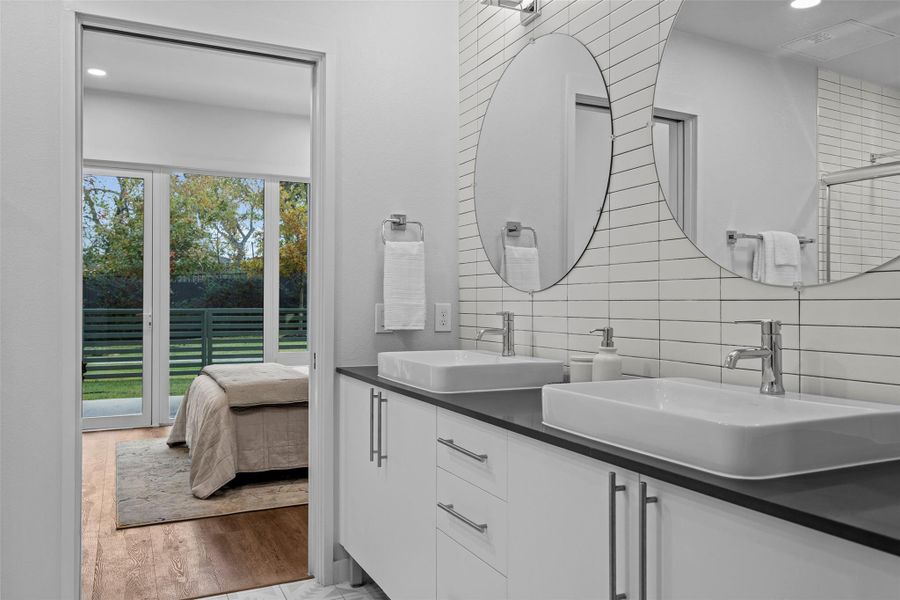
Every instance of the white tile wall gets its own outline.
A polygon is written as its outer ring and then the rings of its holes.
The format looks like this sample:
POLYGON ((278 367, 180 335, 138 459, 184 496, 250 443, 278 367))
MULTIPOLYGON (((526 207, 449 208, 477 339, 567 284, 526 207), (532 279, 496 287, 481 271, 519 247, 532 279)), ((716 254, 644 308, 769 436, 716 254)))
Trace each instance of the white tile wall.
MULTIPOLYGON (((541 18, 522 28, 517 14, 469 0, 460 1, 460 110, 459 199, 460 345, 465 348, 500 349, 497 341, 474 342, 476 327, 497 325, 496 310, 516 312, 517 353, 564 359, 594 351, 599 340, 588 331, 608 324, 614 327, 626 374, 645 376, 686 376, 757 386, 760 376, 749 362, 734 372, 721 368, 722 359, 733 347, 758 343, 758 327, 731 323, 736 319, 777 318, 784 322, 785 380, 788 389, 900 403, 900 261, 848 281, 798 291, 758 284, 738 278, 706 258, 678 229, 659 191, 648 127, 656 73, 664 43, 681 0, 546 0, 541 18), (613 173, 606 205, 589 247, 572 272, 557 286, 531 296, 508 287, 493 273, 482 249, 475 222, 472 184, 478 133, 491 92, 506 65, 530 38, 552 32, 568 33, 583 42, 596 57, 609 83, 615 135, 613 173)), ((859 82, 860 93, 876 93, 859 82)))
MULTIPOLYGON (((871 165, 870 154, 900 150, 900 90, 873 84, 844 76, 821 68, 818 77, 818 163, 820 172, 832 172, 871 165)), ((900 254, 900 176, 832 186, 831 202, 832 242, 832 280, 843 279, 876 267, 900 254)), ((823 189, 820 199, 819 239, 825 239, 825 194, 823 189)), ((824 279, 825 261, 824 245, 819 244, 819 259, 820 279, 824 279)))

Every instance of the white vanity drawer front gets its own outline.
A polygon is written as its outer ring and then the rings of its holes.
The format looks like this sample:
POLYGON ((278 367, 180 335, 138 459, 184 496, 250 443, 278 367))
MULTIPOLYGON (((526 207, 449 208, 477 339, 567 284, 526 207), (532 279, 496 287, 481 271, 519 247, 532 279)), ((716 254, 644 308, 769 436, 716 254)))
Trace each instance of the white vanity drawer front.
POLYGON ((437 600, 502 600, 507 598, 507 581, 505 577, 439 530, 437 536, 437 600))
POLYGON ((507 507, 505 502, 477 487, 442 469, 437 468, 437 528, 479 557, 501 573, 506 574, 507 554, 507 507))
POLYGON ((446 470, 502 499, 506 499, 507 491, 507 440, 506 431, 448 411, 439 410, 437 422, 437 465, 446 470))

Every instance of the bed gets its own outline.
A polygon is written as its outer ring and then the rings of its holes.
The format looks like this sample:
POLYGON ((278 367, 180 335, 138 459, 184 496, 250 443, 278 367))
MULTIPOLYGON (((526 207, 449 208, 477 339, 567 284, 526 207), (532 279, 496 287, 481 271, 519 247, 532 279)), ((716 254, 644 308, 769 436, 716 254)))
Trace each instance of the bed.
MULTIPOLYGON (((260 472, 308 467, 308 402, 304 400, 290 403, 234 406, 234 400, 230 403, 225 390, 215 379, 204 371, 191 383, 179 409, 167 442, 171 446, 187 444, 191 458, 190 483, 193 495, 199 498, 207 498, 240 473, 260 472)), ((291 367, 303 375, 308 375, 308 367, 291 367)))

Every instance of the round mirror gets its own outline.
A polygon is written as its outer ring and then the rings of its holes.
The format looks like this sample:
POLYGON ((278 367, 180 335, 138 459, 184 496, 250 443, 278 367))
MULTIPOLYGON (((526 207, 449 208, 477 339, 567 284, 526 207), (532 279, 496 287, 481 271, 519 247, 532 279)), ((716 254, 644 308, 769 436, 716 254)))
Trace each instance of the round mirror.
POLYGON ((660 182, 673 216, 685 233, 706 255, 734 273, 765 283, 780 285, 808 285, 840 280, 869 270, 900 255, 900 3, 895 1, 829 0, 819 3, 782 0, 684 0, 666 42, 658 76, 654 106, 653 145, 660 182))
POLYGON ((605 80, 594 58, 584 45, 566 34, 548 34, 527 44, 508 65, 493 93, 480 132, 474 173, 476 218, 482 244, 492 267, 508 284, 520 290, 532 292, 552 286, 568 273, 587 247, 597 223, 606 194, 611 162, 612 126, 605 80))

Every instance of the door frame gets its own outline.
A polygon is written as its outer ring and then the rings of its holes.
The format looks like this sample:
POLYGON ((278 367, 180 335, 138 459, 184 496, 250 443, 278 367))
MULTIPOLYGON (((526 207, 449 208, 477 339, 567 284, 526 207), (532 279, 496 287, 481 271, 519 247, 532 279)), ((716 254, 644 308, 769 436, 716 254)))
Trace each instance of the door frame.
MULTIPOLYGON (((81 427, 83 431, 141 427, 149 427, 154 421, 154 392, 153 369, 155 341, 157 335, 153 324, 155 300, 154 290, 158 284, 156 276, 158 270, 156 262, 159 255, 156 251, 155 228, 157 213, 155 202, 155 187, 154 174, 151 170, 88 165, 82 168, 82 182, 85 175, 137 178, 144 180, 143 234, 143 295, 142 359, 141 363, 142 379, 141 413, 134 415, 124 415, 87 418, 83 416, 83 398, 79 397, 79 411, 81 415, 81 427)), ((83 188, 81 207, 83 205, 83 188)))
POLYGON ((83 76, 82 43, 85 27, 110 30, 117 33, 155 37, 171 41, 308 62, 313 65, 312 150, 310 201, 310 247, 308 311, 313 317, 309 328, 311 367, 310 373, 309 432, 310 494, 308 548, 309 571, 321 584, 331 584, 345 573, 348 561, 336 550, 335 459, 333 436, 335 429, 335 325, 336 211, 335 134, 337 53, 333 42, 317 41, 318 49, 305 49, 146 24, 68 10, 63 12, 61 32, 62 63, 61 168, 62 175, 61 196, 70 200, 61 204, 62 219, 60 264, 66 274, 60 284, 60 314, 69 326, 59 333, 64 358, 59 368, 63 384, 61 416, 70 425, 63 427, 61 479, 62 485, 60 547, 61 598, 79 598, 81 587, 81 494, 82 478, 81 409, 70 398, 80 397, 81 306, 81 221, 80 217, 83 155, 83 76))

